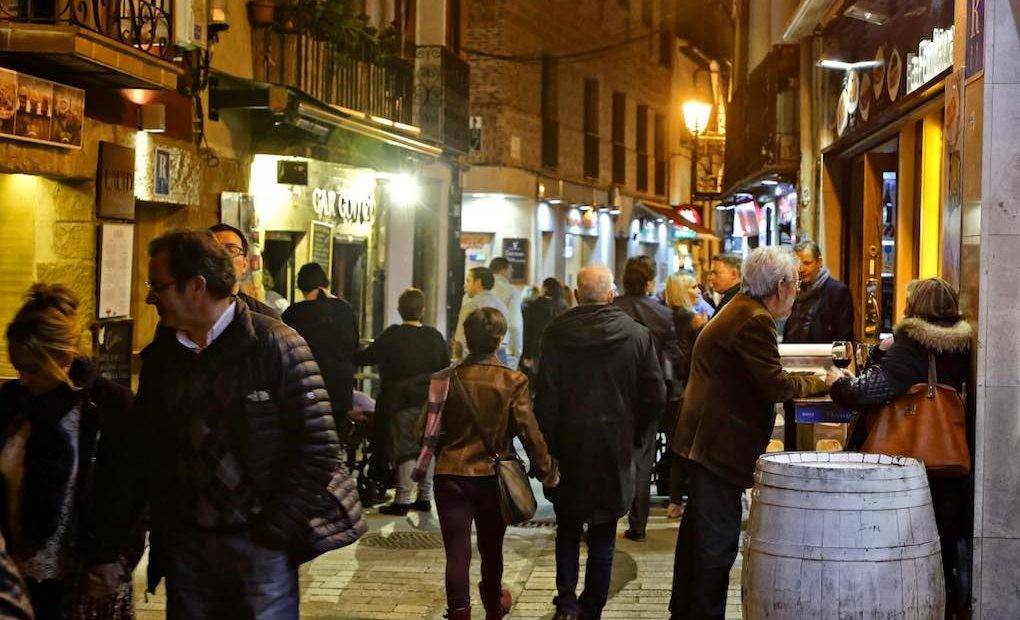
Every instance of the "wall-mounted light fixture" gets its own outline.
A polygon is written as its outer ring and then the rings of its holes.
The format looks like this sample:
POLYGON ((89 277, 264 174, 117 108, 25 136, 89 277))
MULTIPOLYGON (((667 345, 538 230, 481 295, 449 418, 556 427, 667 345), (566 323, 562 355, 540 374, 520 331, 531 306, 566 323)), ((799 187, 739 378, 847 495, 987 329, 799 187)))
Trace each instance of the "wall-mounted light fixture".
POLYGON ((883 63, 879 61, 873 60, 857 62, 849 62, 831 59, 821 59, 818 63, 818 67, 829 69, 851 71, 865 69, 869 69, 881 66, 883 63))
POLYGON ((163 133, 166 129, 166 111, 164 103, 148 103, 139 106, 139 130, 150 133, 163 133))

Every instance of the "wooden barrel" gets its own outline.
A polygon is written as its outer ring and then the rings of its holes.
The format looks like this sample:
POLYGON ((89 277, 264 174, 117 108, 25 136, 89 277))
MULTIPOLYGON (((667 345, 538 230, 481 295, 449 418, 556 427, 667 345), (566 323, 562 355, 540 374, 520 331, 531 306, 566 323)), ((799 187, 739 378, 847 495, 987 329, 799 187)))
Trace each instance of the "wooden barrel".
POLYGON ((758 460, 747 531, 745 535, 742 575, 743 618, 750 619, 943 619, 945 592, 938 535, 924 466, 914 459, 856 453, 784 452, 764 455, 758 460))

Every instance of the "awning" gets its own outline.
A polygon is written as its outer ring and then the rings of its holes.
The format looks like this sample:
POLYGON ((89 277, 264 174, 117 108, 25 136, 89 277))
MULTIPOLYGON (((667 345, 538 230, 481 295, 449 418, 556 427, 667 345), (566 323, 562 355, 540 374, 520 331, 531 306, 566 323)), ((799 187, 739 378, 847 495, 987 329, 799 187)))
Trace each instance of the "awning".
POLYGON ((717 238, 713 230, 684 218, 672 207, 663 203, 659 203, 645 200, 641 200, 640 204, 654 213, 670 220, 674 225, 692 230, 701 238, 707 237, 712 238, 717 238))
POLYGON ((426 156, 439 157, 442 153, 442 149, 419 139, 421 132, 419 128, 376 118, 364 113, 321 102, 293 88, 230 77, 230 85, 210 88, 210 118, 217 119, 220 110, 227 109, 265 110, 279 121, 298 128, 320 138, 326 138, 334 128, 338 128, 355 133, 426 156))

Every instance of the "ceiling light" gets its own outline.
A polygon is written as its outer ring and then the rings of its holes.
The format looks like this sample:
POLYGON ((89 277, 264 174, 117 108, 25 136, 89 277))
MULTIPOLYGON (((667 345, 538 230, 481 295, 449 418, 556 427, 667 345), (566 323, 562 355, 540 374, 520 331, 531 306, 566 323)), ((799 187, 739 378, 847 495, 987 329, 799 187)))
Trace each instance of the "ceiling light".
POLYGON ((761 181, 762 185, 771 186, 777 185, 779 181, 771 179, 766 179, 761 181))
POLYGON ((844 16, 880 26, 884 25, 888 19, 888 15, 859 6, 860 3, 856 3, 845 9, 844 16))

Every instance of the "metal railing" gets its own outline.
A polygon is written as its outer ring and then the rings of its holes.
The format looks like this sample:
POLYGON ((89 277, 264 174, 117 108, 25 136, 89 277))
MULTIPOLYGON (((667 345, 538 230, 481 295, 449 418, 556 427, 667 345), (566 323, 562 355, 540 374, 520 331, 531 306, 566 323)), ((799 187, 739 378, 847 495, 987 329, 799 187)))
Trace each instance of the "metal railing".
POLYGON ((170 60, 174 54, 172 31, 172 0, 8 0, 0 4, 0 20, 26 23, 71 25, 87 29, 160 58, 170 60))
POLYGON ((340 49, 331 42, 323 41, 306 32, 291 33, 283 32, 274 27, 258 27, 255 33, 255 78, 261 81, 291 87, 327 104, 339 106, 396 122, 411 124, 413 119, 414 68, 412 64, 400 58, 378 58, 371 48, 340 49))

